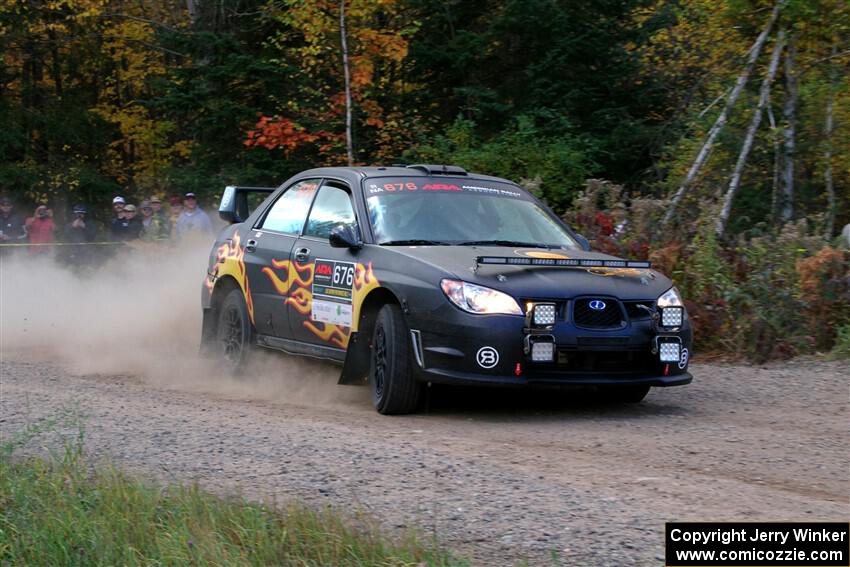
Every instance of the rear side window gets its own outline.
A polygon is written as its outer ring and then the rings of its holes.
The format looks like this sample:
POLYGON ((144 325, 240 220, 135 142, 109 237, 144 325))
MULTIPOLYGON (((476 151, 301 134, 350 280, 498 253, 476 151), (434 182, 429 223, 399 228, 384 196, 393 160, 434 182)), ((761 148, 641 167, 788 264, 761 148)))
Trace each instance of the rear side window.
POLYGON ((304 235, 322 238, 329 238, 332 229, 340 225, 353 225, 355 221, 355 216, 349 193, 339 187, 324 185, 320 189, 311 212, 304 235))
POLYGON ((272 206, 258 228, 293 235, 300 235, 305 223, 310 206, 319 184, 319 180, 312 179, 298 182, 283 193, 272 206))

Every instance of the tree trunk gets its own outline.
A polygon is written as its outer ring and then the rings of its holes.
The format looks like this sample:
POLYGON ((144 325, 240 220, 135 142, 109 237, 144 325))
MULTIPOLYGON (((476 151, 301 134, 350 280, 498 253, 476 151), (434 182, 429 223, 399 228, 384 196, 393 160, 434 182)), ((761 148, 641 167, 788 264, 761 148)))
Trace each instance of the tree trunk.
POLYGON ((777 130, 777 126, 772 108, 772 104, 768 102, 766 110, 771 130, 771 142, 773 146, 773 169, 770 216, 771 226, 775 225, 775 220, 778 215, 778 210, 780 181, 781 147, 776 134, 777 130))
POLYGON ((350 166, 354 164, 352 130, 352 106, 350 76, 345 21, 345 0, 340 0, 340 28, 345 87, 346 121, 346 144, 348 165, 350 166))
POLYGON ((198 5, 197 7, 198 2, 195 0, 186 0, 186 5, 189 17, 192 24, 196 23, 198 15, 198 5))
MULTIPOLYGON (((825 134, 825 141, 824 160, 825 164, 824 177, 825 188, 827 199, 827 214, 825 232, 825 238, 828 240, 832 239, 836 212, 836 202, 832 174, 832 135, 834 127, 833 121, 834 89, 837 78, 837 72, 835 64, 831 63, 830 67, 827 104, 824 130, 825 134)), ((833 58, 837 53, 837 43, 834 43, 832 49, 833 58)))
POLYGON ((722 237, 725 232, 731 212, 733 201, 739 189, 743 171, 750 153, 756 133, 760 125, 765 106, 768 102, 771 86, 775 77, 784 44, 785 33, 780 31, 771 57, 767 73, 762 82, 757 107, 754 112, 749 126, 747 130, 743 144, 725 196, 724 203, 717 221, 715 231, 718 237, 722 237))
POLYGON ((798 104, 798 89, 795 65, 796 48, 792 37, 788 45, 788 52, 785 59, 786 89, 786 97, 783 115, 785 123, 783 134, 784 142, 784 167, 782 177, 782 190, 781 217, 784 222, 790 221, 794 215, 793 205, 794 199, 794 161, 796 134, 796 112, 798 104))
POLYGON ((672 198, 666 213, 662 221, 662 227, 670 222, 674 216, 676 208, 707 159, 713 145, 728 119, 728 116, 738 97, 744 88, 759 56, 764 44, 774 25, 785 0, 779 0, 774 7, 767 24, 754 43, 750 50, 748 59, 745 68, 738 77, 735 85, 727 100, 726 104, 710 130, 706 139, 696 158, 683 181, 672 198))

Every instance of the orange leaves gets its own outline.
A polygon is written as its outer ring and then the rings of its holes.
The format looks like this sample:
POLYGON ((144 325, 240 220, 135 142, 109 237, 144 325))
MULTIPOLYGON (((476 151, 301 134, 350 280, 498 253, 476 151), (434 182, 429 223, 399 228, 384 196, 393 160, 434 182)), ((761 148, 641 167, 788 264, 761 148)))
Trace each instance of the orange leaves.
POLYGON ((282 0, 274 16, 284 27, 270 42, 296 63, 298 83, 304 85, 300 92, 304 98, 298 109, 281 107, 280 113, 291 116, 309 128, 316 123, 336 133, 309 133, 286 119, 278 118, 258 126, 248 134, 245 145, 278 148, 288 151, 310 141, 318 141, 320 152, 331 162, 343 156, 346 149, 343 129, 346 109, 345 80, 341 40, 340 7, 344 4, 347 51, 350 73, 350 91, 360 140, 368 139, 380 155, 397 156, 405 146, 404 128, 395 128, 385 137, 383 130, 390 121, 389 116, 396 109, 386 104, 412 87, 402 80, 402 66, 408 55, 410 38, 419 25, 406 16, 404 4, 399 0, 282 0), (272 132, 267 131, 273 122, 280 122, 282 127, 272 132))
POLYGON ((259 121, 255 124, 255 129, 247 132, 244 145, 250 147, 260 146, 270 150, 281 149, 287 154, 301 145, 315 142, 327 133, 321 131, 314 134, 310 133, 303 127, 284 117, 270 117, 260 114, 259 121))

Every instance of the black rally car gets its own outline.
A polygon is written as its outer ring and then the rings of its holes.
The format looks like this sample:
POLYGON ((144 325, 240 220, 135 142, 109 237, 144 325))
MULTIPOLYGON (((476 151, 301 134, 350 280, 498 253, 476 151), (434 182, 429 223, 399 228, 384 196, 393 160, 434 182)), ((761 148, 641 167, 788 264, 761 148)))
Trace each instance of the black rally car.
POLYGON ((652 386, 682 385, 692 381, 688 369, 691 330, 681 297, 668 278, 650 269, 649 262, 628 261, 590 251, 587 242, 521 187, 504 179, 469 173, 454 166, 413 165, 404 167, 313 168, 291 178, 278 188, 227 187, 218 213, 233 224, 223 230, 213 247, 202 294, 204 348, 238 370, 254 346, 343 362, 340 383, 369 382, 377 411, 387 414, 413 412, 424 383, 503 385, 579 385, 603 387, 620 400, 639 402, 652 386))

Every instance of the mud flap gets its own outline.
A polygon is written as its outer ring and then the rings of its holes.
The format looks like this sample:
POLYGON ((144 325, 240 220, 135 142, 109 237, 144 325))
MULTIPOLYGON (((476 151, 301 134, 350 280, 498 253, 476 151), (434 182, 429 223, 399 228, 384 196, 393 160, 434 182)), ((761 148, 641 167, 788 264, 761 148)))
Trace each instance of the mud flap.
POLYGON ((346 356, 338 384, 364 384, 367 382, 369 369, 369 346, 368 339, 360 339, 359 333, 353 332, 350 336, 346 356))

